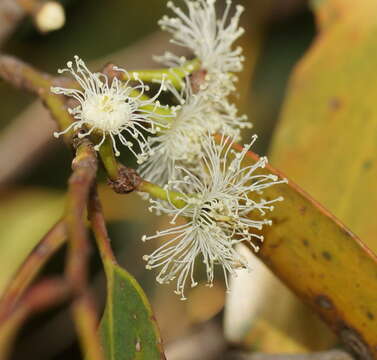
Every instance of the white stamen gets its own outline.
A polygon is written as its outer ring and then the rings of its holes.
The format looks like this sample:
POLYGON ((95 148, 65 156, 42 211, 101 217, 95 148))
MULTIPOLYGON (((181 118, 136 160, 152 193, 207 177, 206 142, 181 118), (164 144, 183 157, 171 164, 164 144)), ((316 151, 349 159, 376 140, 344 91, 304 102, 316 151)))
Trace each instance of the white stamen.
MULTIPOLYGON (((215 70, 224 73, 241 71, 243 58, 241 55, 242 48, 231 49, 233 44, 244 32, 244 28, 239 27, 239 22, 240 16, 244 9, 242 6, 238 5, 233 16, 230 18, 229 14, 232 2, 227 0, 224 13, 221 18, 217 17, 215 6, 216 0, 184 0, 188 10, 188 15, 178 8, 170 0, 167 5, 175 14, 178 17, 172 18, 165 16, 158 22, 161 28, 171 33, 173 37, 172 42, 181 46, 191 49, 197 57, 201 60, 203 67, 209 71, 215 70)), ((182 60, 168 52, 164 57, 167 62, 171 62, 173 58, 177 62, 182 60)))
MULTIPOLYGON (((182 177, 182 171, 179 171, 179 166, 184 167, 194 173, 200 175, 201 167, 197 165, 202 153, 202 137, 209 133, 213 134, 219 132, 237 139, 239 135, 240 129, 251 126, 246 116, 237 116, 237 112, 236 107, 230 104, 224 99, 218 102, 213 100, 206 89, 194 94, 188 77, 186 78, 185 85, 179 93, 169 82, 166 85, 169 91, 173 93, 177 101, 180 105, 175 109, 177 113, 177 118, 172 122, 170 127, 162 130, 158 136, 149 139, 150 144, 154 152, 145 163, 142 164, 139 168, 140 175, 147 180, 162 186, 170 180, 176 180, 182 177)), ((183 178, 182 183, 187 181, 183 178)))
POLYGON ((81 128, 88 128, 87 136, 94 130, 102 133, 101 142, 94 147, 98 151, 106 136, 110 136, 116 156, 120 154, 116 142, 115 137, 132 152, 140 163, 148 157, 151 148, 142 132, 154 133, 156 126, 163 128, 167 127, 166 118, 175 116, 157 114, 157 109, 161 107, 154 102, 160 94, 164 85, 164 80, 162 80, 161 87, 154 97, 146 99, 142 97, 147 88, 140 79, 137 86, 129 86, 130 78, 127 71, 116 67, 115 70, 123 72, 129 80, 123 82, 115 78, 110 83, 106 75, 99 73, 92 73, 86 66, 83 60, 75 55, 75 67, 72 61, 67 62, 67 68, 59 71, 59 73, 69 72, 82 88, 82 90, 52 87, 51 91, 56 94, 61 94, 72 97, 79 102, 79 106, 69 110, 76 120, 68 127, 59 133, 54 133, 55 138, 73 129, 75 131, 81 128), (133 138, 138 145, 139 151, 133 149, 133 143, 127 141, 125 134, 133 138), (148 110, 147 105, 153 105, 153 110, 148 110), (135 95, 136 90, 140 95, 135 95))
POLYGON ((144 241, 168 236, 171 238, 149 255, 147 261, 150 268, 161 268, 157 278, 160 283, 167 283, 177 278, 176 293, 185 299, 184 292, 186 281, 189 277, 192 284, 196 284, 194 277, 194 267, 197 257, 201 256, 206 268, 208 285, 213 286, 215 264, 222 265, 226 283, 228 274, 234 275, 235 269, 248 268, 247 262, 234 248, 235 244, 246 241, 257 253, 259 246, 254 240, 263 241, 263 236, 253 233, 255 229, 260 230, 264 225, 269 224, 271 220, 250 217, 252 212, 259 212, 260 216, 264 216, 267 211, 271 211, 271 205, 282 198, 266 200, 260 197, 262 190, 272 185, 287 182, 275 178, 275 176, 255 174, 255 170, 264 166, 267 158, 260 158, 256 163, 243 167, 242 163, 247 151, 254 142, 256 137, 239 153, 240 157, 232 148, 232 140, 223 136, 218 146, 211 136, 207 135, 202 140, 202 148, 204 152, 202 159, 202 163, 208 175, 201 179, 186 169, 181 169, 185 174, 185 180, 170 181, 168 187, 181 192, 186 205, 182 208, 177 208, 170 200, 166 202, 150 200, 154 209, 160 212, 170 215, 174 222, 178 215, 187 218, 187 224, 174 226, 150 236, 145 236, 144 241), (191 193, 185 191, 188 182, 190 183, 191 193))

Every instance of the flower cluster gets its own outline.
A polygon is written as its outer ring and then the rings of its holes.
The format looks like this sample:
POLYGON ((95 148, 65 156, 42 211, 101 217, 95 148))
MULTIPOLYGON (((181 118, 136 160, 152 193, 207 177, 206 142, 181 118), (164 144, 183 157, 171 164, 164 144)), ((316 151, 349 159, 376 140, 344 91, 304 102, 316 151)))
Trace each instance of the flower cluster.
POLYGON ((200 256, 205 264, 208 284, 212 286, 214 277, 214 264, 222 265, 227 289, 228 287, 228 274, 234 274, 237 268, 248 268, 247 262, 234 248, 235 244, 242 242, 248 243, 256 252, 260 248, 253 240, 263 241, 263 236, 253 233, 254 228, 260 230, 263 225, 271 225, 271 221, 256 216, 263 216, 268 211, 273 210, 273 202, 282 201, 281 197, 267 201, 260 197, 263 189, 272 185, 284 182, 274 175, 256 174, 257 169, 263 168, 267 162, 266 158, 260 158, 256 163, 243 167, 242 163, 247 152, 254 142, 256 137, 239 152, 232 150, 233 141, 228 138, 222 137, 218 145, 212 136, 208 135, 201 139, 203 151, 199 159, 201 163, 207 170, 207 175, 201 179, 184 168, 180 168, 185 175, 182 180, 169 181, 168 189, 180 192, 185 205, 181 208, 168 198, 167 202, 151 200, 152 204, 151 208, 172 216, 171 224, 175 224, 178 215, 187 218, 187 224, 172 227, 151 236, 144 236, 143 241, 171 236, 172 238, 151 254, 144 256, 148 269, 161 268, 156 280, 161 283, 168 283, 177 277, 176 293, 185 299, 184 291, 187 278, 190 277, 192 287, 197 285, 194 276, 194 268, 195 262, 200 256), (254 220, 249 216, 253 212, 257 212, 254 220), (187 187, 191 189, 191 193, 186 192, 187 187))
POLYGON ((166 184, 168 180, 180 179, 181 175, 177 168, 180 166, 197 173, 201 171, 197 161, 198 157, 202 152, 202 147, 201 138, 208 132, 212 134, 219 132, 237 138, 239 135, 239 130, 250 126, 246 116, 238 116, 236 107, 229 103, 225 98, 218 101, 213 101, 209 89, 204 89, 195 93, 194 92, 188 78, 182 87, 182 91, 178 92, 169 82, 166 86, 175 97, 179 105, 174 108, 177 115, 174 121, 170 126, 163 129, 155 136, 149 139, 154 153, 149 159, 139 167, 139 172, 144 179, 158 184, 162 186, 166 184))
MULTIPOLYGON (((238 140, 240 134, 240 130, 251 125, 246 116, 237 116, 237 108, 227 100, 229 95, 235 89, 234 84, 235 78, 232 73, 242 70, 242 51, 240 47, 233 49, 233 43, 244 31, 239 25, 239 19, 243 10, 243 6, 237 6, 235 14, 229 19, 231 8, 231 1, 227 0, 225 10, 220 21, 217 17, 215 6, 216 0, 185 0, 188 10, 187 15, 169 0, 168 5, 178 17, 174 18, 164 17, 158 22, 162 28, 172 34, 174 43, 189 48, 200 61, 205 76, 195 90, 187 78, 182 84, 183 90, 180 94, 172 86, 168 87, 180 105, 177 108, 177 118, 171 126, 162 130, 158 136, 150 139, 156 152, 138 169, 142 176, 147 180, 163 185, 169 180, 179 179, 181 174, 177 169, 178 165, 196 173, 202 169, 198 165, 197 159, 201 152, 201 138, 208 132, 212 134, 220 132, 238 140)), ((171 53, 167 53, 157 59, 170 66, 182 65, 185 60, 171 53)))
POLYGON ((238 115, 236 106, 229 101, 229 95, 235 90, 236 80, 234 73, 242 69, 242 49, 233 45, 243 32, 239 22, 243 8, 237 5, 232 15, 231 0, 226 0, 224 13, 218 18, 216 8, 216 0, 184 0, 187 8, 186 13, 169 1, 168 6, 177 17, 163 17, 159 23, 163 29, 171 33, 173 42, 190 49, 200 65, 198 70, 185 59, 168 52, 157 59, 170 68, 152 80, 160 87, 155 94, 150 96, 150 88, 143 83, 142 72, 129 74, 125 69, 114 68, 122 77, 110 79, 102 73, 92 73, 78 56, 59 73, 70 73, 79 86, 71 88, 53 87, 51 92, 75 98, 76 105, 69 110, 75 121, 55 137, 68 132, 80 130, 78 137, 90 136, 96 142, 95 149, 99 151, 108 137, 116 155, 119 155, 117 141, 126 146, 135 156, 139 165, 138 171, 143 178, 158 187, 163 195, 157 200, 150 199, 150 210, 170 215, 172 227, 150 236, 144 236, 143 241, 171 237, 151 254, 144 256, 148 269, 159 268, 157 282, 168 283, 176 279, 176 292, 184 299, 187 280, 191 279, 191 286, 195 286, 194 272, 195 264, 201 258, 206 270, 208 285, 213 285, 215 264, 219 264, 223 270, 227 289, 229 274, 234 274, 237 268, 248 268, 247 262, 235 249, 236 243, 245 242, 256 252, 264 238, 255 231, 272 222, 264 217, 281 198, 266 200, 262 196, 265 188, 285 181, 262 170, 268 161, 263 157, 253 163, 245 165, 247 152, 254 143, 256 136, 240 151, 235 150, 234 142, 240 140, 242 128, 251 127, 246 117, 238 115), (163 91, 171 95, 174 106, 161 105, 158 99, 163 91), (177 216, 187 219, 185 225, 176 225, 177 216))

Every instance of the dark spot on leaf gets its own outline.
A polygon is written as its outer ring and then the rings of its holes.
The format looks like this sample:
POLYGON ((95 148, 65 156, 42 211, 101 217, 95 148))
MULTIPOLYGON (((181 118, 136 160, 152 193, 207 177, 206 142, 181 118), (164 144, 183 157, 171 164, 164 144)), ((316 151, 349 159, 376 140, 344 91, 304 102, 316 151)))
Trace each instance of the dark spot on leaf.
POLYGON ((273 244, 269 244, 269 247, 273 249, 274 249, 278 248, 280 244, 278 243, 271 243, 273 244))
POLYGON ((313 253, 311 255, 314 260, 318 259, 317 258, 317 255, 313 253))
POLYGON ((373 164, 373 161, 371 160, 366 160, 362 165, 362 166, 364 170, 368 170, 372 168, 373 164))
POLYGON ((302 242, 304 246, 308 247, 309 245, 309 241, 306 239, 302 239, 302 242))
POLYGON ((323 250, 322 255, 326 260, 330 261, 332 260, 332 256, 328 251, 324 251, 323 250))
POLYGON ((307 207, 306 206, 302 206, 299 210, 301 215, 304 215, 306 212, 307 211, 307 207))
POLYGON ((375 316, 374 318, 374 314, 368 311, 367 314, 368 319, 373 320, 374 320, 375 316))
POLYGON ((315 298, 315 302, 322 308, 328 310, 333 308, 333 306, 332 302, 327 296, 323 295, 319 295, 315 298))
MULTIPOLYGON (((284 242, 284 238, 283 237, 279 237, 277 241, 273 243, 269 243, 269 248, 275 249, 279 247, 281 244, 282 243, 284 242)), ((262 245, 261 243, 260 245, 262 245)))
POLYGON ((329 102, 329 106, 331 110, 336 111, 340 109, 342 105, 342 103, 340 99, 336 97, 333 97, 329 102))

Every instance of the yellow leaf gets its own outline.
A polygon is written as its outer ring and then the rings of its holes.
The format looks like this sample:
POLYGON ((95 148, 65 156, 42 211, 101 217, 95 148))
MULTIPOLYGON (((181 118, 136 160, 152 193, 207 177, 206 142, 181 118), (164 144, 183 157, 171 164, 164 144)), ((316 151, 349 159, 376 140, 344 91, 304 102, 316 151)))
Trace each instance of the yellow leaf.
POLYGON ((0 294, 3 292, 8 283, 11 278, 28 255, 54 223, 59 219, 63 212, 64 202, 64 198, 59 192, 55 192, 37 189, 31 190, 23 190, 12 193, 2 194, 0 205, 0 294))

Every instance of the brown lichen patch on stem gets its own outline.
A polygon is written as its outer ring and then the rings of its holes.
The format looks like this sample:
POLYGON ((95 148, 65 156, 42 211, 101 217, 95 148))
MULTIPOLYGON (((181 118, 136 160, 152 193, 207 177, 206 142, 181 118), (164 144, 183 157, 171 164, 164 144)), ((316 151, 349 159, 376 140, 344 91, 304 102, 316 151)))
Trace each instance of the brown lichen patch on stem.
POLYGON ((120 194, 124 194, 129 193, 135 190, 138 186, 142 180, 138 174, 134 169, 126 167, 120 164, 118 169, 119 173, 119 177, 115 180, 108 179, 108 183, 112 189, 116 192, 120 194))

